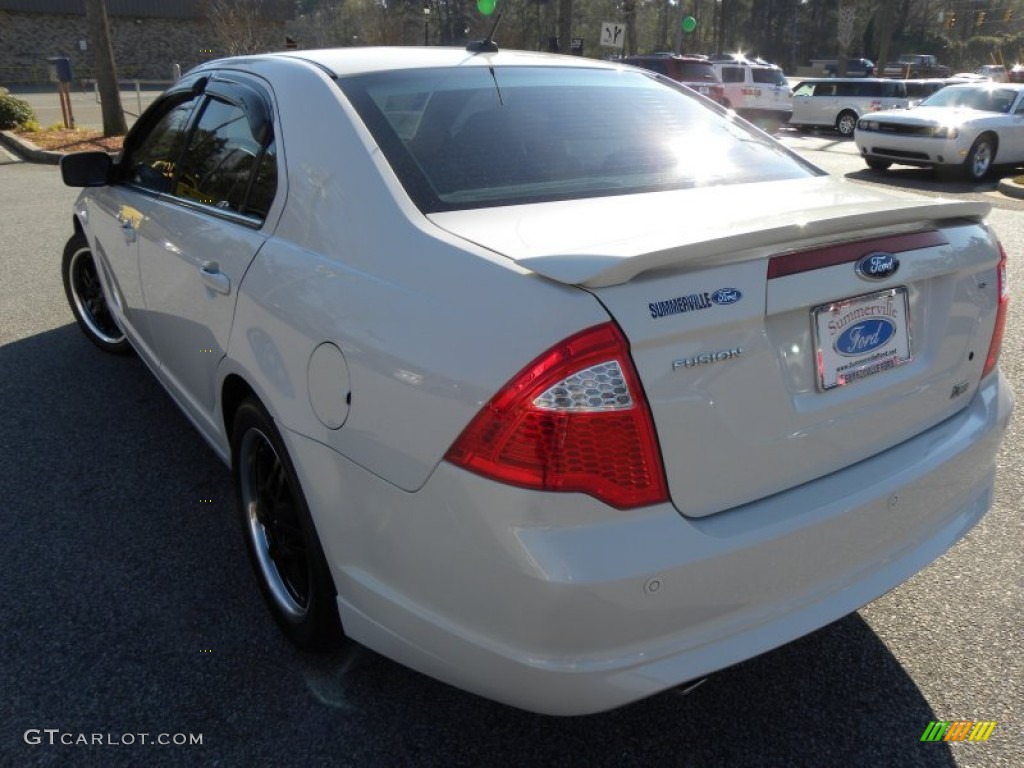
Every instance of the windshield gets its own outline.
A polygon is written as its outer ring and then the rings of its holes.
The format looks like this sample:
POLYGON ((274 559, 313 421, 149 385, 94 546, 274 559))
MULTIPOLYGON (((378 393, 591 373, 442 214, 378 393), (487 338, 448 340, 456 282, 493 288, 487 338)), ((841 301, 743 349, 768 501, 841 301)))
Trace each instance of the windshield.
POLYGON ((1009 113, 1017 94, 1015 90, 986 87, 947 87, 936 92, 922 102, 920 106, 943 107, 960 107, 983 111, 1001 113, 1009 113))
POLYGON ((471 67, 389 71, 343 78, 338 83, 356 108, 411 198, 423 212, 429 212, 803 177, 820 173, 771 139, 740 124, 723 111, 707 106, 688 90, 642 72, 583 68, 511 67, 471 67))

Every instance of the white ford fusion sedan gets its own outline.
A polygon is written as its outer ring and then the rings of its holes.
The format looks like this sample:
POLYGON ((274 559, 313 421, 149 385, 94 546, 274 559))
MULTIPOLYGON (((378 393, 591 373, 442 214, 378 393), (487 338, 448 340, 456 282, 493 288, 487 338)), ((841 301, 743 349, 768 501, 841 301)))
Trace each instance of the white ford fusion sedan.
POLYGON ((997 364, 1007 309, 1006 257, 979 203, 903 199, 829 177, 714 103, 650 72, 580 58, 497 51, 486 42, 467 49, 355 49, 295 52, 219 60, 191 71, 140 117, 118 161, 93 152, 63 158, 64 181, 81 188, 62 270, 71 309, 88 339, 109 352, 136 351, 232 472, 245 543, 270 611, 291 640, 308 649, 351 638, 429 675, 502 702, 544 713, 583 714, 623 705, 772 649, 856 610, 934 561, 979 521, 992 501, 996 454, 1014 404, 997 364))
POLYGON ((861 155, 870 168, 884 172, 894 163, 958 173, 971 181, 979 181, 986 177, 995 165, 1024 165, 1024 85, 986 82, 950 85, 936 92, 912 109, 880 112, 862 117, 856 125, 855 141, 861 155))

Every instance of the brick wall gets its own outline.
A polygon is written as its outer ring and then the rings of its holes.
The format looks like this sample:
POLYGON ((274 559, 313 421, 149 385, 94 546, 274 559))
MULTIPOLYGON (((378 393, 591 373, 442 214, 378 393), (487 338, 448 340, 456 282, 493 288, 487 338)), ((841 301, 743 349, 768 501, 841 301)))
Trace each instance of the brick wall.
MULTIPOLYGON (((0 84, 44 84, 49 83, 46 57, 70 54, 75 80, 93 77, 92 44, 88 40, 85 16, 22 13, 0 10, 0 84), (87 40, 87 50, 81 51, 79 42, 87 40)), ((199 63, 225 55, 218 47, 207 20, 110 17, 111 35, 119 78, 170 81, 173 63, 180 64, 182 73, 199 63)), ((278 38, 277 50, 284 48, 284 23, 267 22, 272 31, 271 38, 278 38)))

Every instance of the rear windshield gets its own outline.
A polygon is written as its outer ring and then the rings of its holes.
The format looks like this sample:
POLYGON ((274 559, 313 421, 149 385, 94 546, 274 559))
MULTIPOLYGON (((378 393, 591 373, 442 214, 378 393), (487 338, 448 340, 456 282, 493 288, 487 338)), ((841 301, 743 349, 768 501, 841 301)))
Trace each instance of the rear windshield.
POLYGON ((706 105, 688 90, 637 71, 532 67, 490 68, 472 66, 455 69, 396 70, 342 78, 338 83, 355 107, 411 198, 425 214, 430 212, 805 177, 821 173, 771 139, 736 122, 729 114, 706 105))
POLYGON ((713 67, 710 63, 699 62, 678 62, 679 79, 688 82, 719 82, 713 67))
POLYGON ((752 80, 756 83, 782 85, 788 86, 788 82, 781 70, 773 68, 767 68, 751 67, 752 80))
POLYGON ((952 107, 963 107, 983 111, 1002 113, 1009 113, 1016 96, 1016 90, 982 87, 973 88, 947 87, 934 93, 922 102, 921 106, 952 107))

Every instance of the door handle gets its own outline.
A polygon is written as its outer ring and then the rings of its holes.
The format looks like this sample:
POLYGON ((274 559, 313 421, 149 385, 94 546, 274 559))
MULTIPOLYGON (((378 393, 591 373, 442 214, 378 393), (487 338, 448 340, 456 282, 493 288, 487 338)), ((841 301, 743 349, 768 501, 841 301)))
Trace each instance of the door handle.
POLYGON ((209 287, 218 292, 226 295, 230 293, 230 278, 219 270, 219 264, 215 261, 209 261, 203 263, 198 269, 203 280, 209 287))

